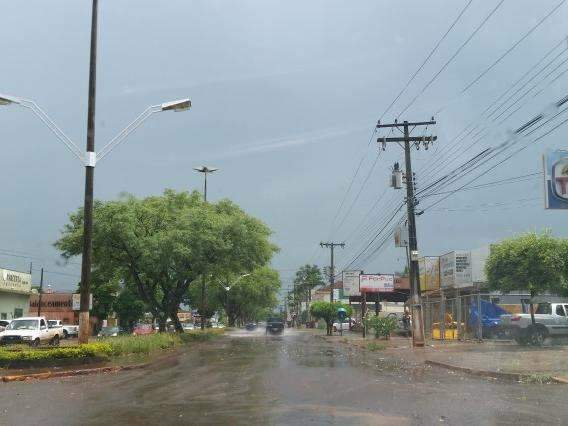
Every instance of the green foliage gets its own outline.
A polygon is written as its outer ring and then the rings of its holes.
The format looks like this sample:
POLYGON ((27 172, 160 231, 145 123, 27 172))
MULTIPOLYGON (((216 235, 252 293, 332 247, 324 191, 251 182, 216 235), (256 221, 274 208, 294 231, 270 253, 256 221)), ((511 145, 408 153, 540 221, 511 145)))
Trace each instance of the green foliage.
POLYGON ((528 233, 514 238, 507 239, 491 246, 491 252, 486 264, 486 272, 490 289, 507 292, 513 290, 529 290, 532 296, 548 291, 555 293, 566 293, 567 288, 568 256, 568 243, 564 240, 554 238, 548 233, 528 233))
POLYGON ((340 302, 334 302, 332 303, 324 301, 317 301, 311 304, 310 311, 311 315, 317 319, 321 319, 325 321, 327 326, 327 334, 331 335, 332 326, 334 321, 338 318, 338 308, 344 308, 347 313, 347 317, 350 317, 352 314, 352 310, 351 306, 344 304, 340 302))
MULTIPOLYGON (((277 304, 277 296, 281 283, 278 271, 266 266, 254 270, 247 276, 242 278, 238 275, 232 274, 226 274, 215 282, 211 282, 208 286, 207 299, 212 301, 216 307, 222 307, 226 313, 229 326, 234 326, 236 322, 245 323, 251 321, 265 320, 268 315, 277 304)), ((199 291, 195 288, 190 291, 191 306, 195 306, 195 298, 199 298, 199 291)))
POLYGON ((171 349, 180 345, 181 343, 180 337, 176 334, 166 333, 156 333, 156 334, 136 336, 125 336, 111 337, 103 339, 104 343, 110 347, 112 355, 116 356, 130 354, 148 354, 154 351, 159 350, 171 349))
MULTIPOLYGON (((236 273, 253 270, 268 263, 277 249, 269 240, 271 230, 259 220, 248 215, 232 202, 225 200, 215 203, 205 203, 198 192, 189 193, 166 190, 162 196, 155 196, 139 199, 131 195, 124 195, 120 200, 105 202, 97 201, 94 206, 93 263, 94 273, 100 277, 101 282, 110 281, 116 277, 123 277, 129 285, 134 286, 139 296, 157 320, 162 323, 169 317, 173 320, 178 331, 183 331, 177 317, 177 309, 188 288, 202 276, 236 273)), ((55 244, 65 258, 81 255, 84 212, 80 209, 71 215, 61 237, 55 244)))
POLYGON ((38 349, 26 348, 22 349, 21 347, 15 348, 0 349, 0 365, 6 366, 13 362, 30 361, 39 361, 96 357, 106 357, 112 355, 113 351, 109 344, 100 342, 71 347, 61 347, 45 349, 38 349))
POLYGON ((114 303, 114 309, 119 319, 119 325, 126 330, 131 331, 135 325, 144 315, 147 309, 146 305, 139 297, 135 289, 130 286, 126 286, 119 294, 114 303))
POLYGON ((309 293, 314 288, 324 284, 324 280, 318 265, 310 265, 306 264, 297 270, 294 280, 294 287, 296 294, 296 298, 305 300, 309 299, 309 293))
POLYGON ((384 344, 379 343, 375 342, 371 342, 366 345, 367 349, 371 351, 380 351, 386 349, 386 345, 384 344))
POLYGON ((366 318, 365 322, 368 328, 374 329, 374 334, 376 338, 382 337, 389 338, 392 332, 396 329, 397 323, 397 319, 394 317, 385 317, 377 316, 373 315, 366 318))

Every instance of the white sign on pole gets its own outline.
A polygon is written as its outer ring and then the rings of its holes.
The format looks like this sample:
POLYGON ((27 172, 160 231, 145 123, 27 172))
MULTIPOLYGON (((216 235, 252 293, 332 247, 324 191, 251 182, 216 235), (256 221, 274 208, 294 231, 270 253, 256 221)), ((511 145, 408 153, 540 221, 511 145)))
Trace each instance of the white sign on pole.
POLYGON ((359 277, 360 282, 359 287, 361 292, 365 292, 369 293, 374 292, 394 292, 394 275, 388 274, 361 274, 359 277))
POLYGON ((362 271, 343 271, 342 275, 343 287, 343 293, 345 297, 353 296, 357 296, 360 294, 359 287, 359 277, 362 271))
MULTIPOLYGON (((80 310, 80 294, 77 293, 72 295, 72 308, 75 312, 80 310)), ((92 294, 90 294, 89 301, 89 310, 92 310, 93 299, 92 294)))
POLYGON ((395 247, 407 247, 409 242, 409 238, 408 227, 402 224, 400 224, 395 228, 394 237, 395 243, 395 247))
POLYGON ((472 285, 471 255, 469 251, 454 251, 441 256, 440 257, 440 282, 442 288, 464 288, 472 285))
POLYGON ((333 300, 336 301, 340 301, 341 299, 341 289, 337 288, 338 289, 333 289, 333 300))

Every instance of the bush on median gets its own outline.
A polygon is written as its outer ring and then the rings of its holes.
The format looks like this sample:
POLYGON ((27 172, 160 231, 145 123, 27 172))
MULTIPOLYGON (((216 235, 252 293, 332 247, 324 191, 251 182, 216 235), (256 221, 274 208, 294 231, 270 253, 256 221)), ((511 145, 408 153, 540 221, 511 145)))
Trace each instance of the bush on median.
POLYGON ((107 358, 113 353, 110 345, 103 343, 93 343, 72 347, 61 347, 46 349, 16 348, 16 350, 6 349, 0 349, 0 366, 6 366, 13 363, 43 361, 66 359, 93 358, 97 357, 102 358, 107 358))

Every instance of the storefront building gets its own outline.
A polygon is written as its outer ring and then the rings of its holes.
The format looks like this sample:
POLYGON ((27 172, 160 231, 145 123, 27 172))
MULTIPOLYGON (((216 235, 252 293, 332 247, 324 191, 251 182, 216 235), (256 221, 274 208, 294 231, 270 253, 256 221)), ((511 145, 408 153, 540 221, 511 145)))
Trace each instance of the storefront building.
POLYGON ((28 315, 29 302, 31 291, 31 275, 27 273, 9 270, 0 268, 0 319, 13 319, 28 315))

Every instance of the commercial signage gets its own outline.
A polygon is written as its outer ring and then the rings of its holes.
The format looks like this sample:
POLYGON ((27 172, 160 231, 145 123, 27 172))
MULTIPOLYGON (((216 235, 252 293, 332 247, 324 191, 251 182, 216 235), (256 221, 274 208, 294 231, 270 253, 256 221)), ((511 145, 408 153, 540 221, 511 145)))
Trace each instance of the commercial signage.
POLYGON ((353 296, 357 296, 360 294, 359 287, 359 277, 362 271, 343 271, 342 275, 343 287, 343 293, 345 297, 353 296))
POLYGON ((440 258, 438 257, 429 256, 418 259, 419 266, 420 286, 421 291, 427 291, 436 290, 440 288, 440 258))
POLYGON ((568 150, 548 151, 543 157, 545 188, 545 209, 568 209, 568 150))
POLYGON ((28 273, 19 272, 6 269, 0 269, 0 291, 6 291, 27 294, 31 293, 31 275, 28 273))
MULTIPOLYGON (((78 294, 73 294, 72 299, 72 309, 75 311, 79 311, 80 309, 80 294, 76 293, 78 294)), ((92 310, 93 299, 92 294, 90 294, 89 301, 89 310, 92 310)))
POLYGON ((340 301, 342 298, 341 289, 337 288, 338 289, 333 289, 333 300, 336 301, 340 301))
POLYGON ((408 228, 407 226, 403 224, 399 224, 395 229, 394 236, 395 243, 395 247, 407 247, 409 243, 409 235, 408 228))
POLYGON ((368 293, 371 292, 394 292, 394 275, 388 274, 361 274, 359 277, 359 288, 361 293, 364 292, 368 293))
POLYGON ((469 251, 454 251, 440 257, 440 282, 442 288, 460 288, 467 287, 472 285, 471 256, 469 251))

